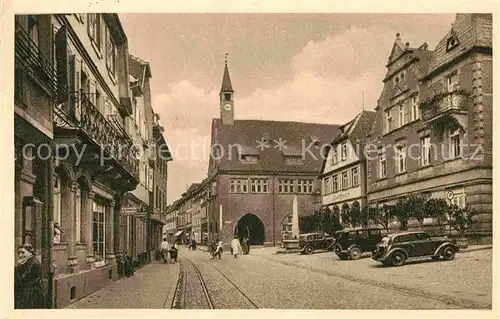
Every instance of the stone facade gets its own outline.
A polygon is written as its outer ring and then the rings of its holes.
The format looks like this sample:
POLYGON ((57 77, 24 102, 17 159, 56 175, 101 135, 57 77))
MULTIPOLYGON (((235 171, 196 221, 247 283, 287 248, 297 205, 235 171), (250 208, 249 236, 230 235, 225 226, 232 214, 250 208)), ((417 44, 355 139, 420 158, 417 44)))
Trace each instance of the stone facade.
POLYGON ((481 235, 481 241, 491 241, 492 186, 492 83, 491 14, 457 14, 455 23, 449 32, 438 44, 434 51, 429 51, 426 44, 416 48, 403 46, 398 35, 389 60, 387 75, 384 80, 385 85, 376 109, 377 118, 370 135, 370 144, 378 146, 379 155, 368 161, 368 201, 375 203, 391 202, 399 197, 418 192, 434 197, 448 198, 449 202, 463 207, 468 206, 481 213, 480 222, 473 231, 475 235, 481 235), (415 112, 415 105, 425 106, 415 112), (398 147, 406 153, 400 157, 398 147), (384 153, 385 148, 385 169, 383 163, 384 153))

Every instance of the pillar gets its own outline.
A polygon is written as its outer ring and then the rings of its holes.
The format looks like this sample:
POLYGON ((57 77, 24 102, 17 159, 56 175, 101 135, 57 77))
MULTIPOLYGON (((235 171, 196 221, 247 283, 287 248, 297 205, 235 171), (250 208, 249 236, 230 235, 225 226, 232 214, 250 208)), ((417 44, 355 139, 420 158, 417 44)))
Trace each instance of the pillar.
POLYGON ((78 272, 78 262, 76 254, 76 219, 75 217, 76 193, 78 186, 77 182, 71 182, 70 184, 69 205, 66 207, 70 207, 66 212, 67 225, 70 226, 65 230, 67 242, 68 269, 70 273, 78 272))
POLYGON ((122 197, 118 197, 115 204, 113 208, 114 218, 114 250, 115 258, 117 262, 121 262, 123 255, 123 244, 124 244, 122 236, 122 226, 123 220, 121 214, 122 197))
POLYGON ((105 257, 107 265, 114 264, 116 260, 114 253, 114 211, 115 201, 111 201, 109 206, 106 206, 105 217, 105 236, 106 240, 105 245, 105 257))
POLYGON ((85 195, 84 200, 82 204, 82 220, 83 230, 82 234, 83 240, 86 245, 86 263, 87 269, 93 269, 95 265, 95 260, 93 252, 93 233, 92 235, 93 227, 93 201, 95 193, 91 191, 87 191, 85 195))

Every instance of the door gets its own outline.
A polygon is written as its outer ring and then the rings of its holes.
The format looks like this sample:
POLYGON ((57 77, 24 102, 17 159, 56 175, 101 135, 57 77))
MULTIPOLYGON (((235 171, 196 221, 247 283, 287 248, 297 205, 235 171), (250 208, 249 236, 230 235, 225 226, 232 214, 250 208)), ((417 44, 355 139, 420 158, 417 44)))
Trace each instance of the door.
POLYGON ((433 252, 433 247, 432 243, 428 234, 424 233, 418 233, 420 234, 416 234, 415 251, 418 257, 419 256, 425 256, 432 255, 434 251, 433 252))

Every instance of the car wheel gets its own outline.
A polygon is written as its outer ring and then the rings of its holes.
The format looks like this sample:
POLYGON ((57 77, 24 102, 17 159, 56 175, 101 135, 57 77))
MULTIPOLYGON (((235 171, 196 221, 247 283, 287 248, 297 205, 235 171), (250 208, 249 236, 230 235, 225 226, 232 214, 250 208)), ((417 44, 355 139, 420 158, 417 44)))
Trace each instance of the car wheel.
POLYGON ((311 246, 307 246, 305 249, 305 253, 308 254, 312 254, 314 252, 314 248, 311 246))
POLYGON ((405 254, 400 251, 397 251, 393 253, 391 257, 391 261, 392 265, 397 266, 401 266, 405 263, 406 259, 406 258, 405 254))
POLYGON ((347 260, 348 256, 345 254, 341 254, 343 253, 339 254, 338 253, 338 257, 342 260, 347 260))
POLYGON ((442 255, 444 260, 446 261, 453 260, 455 256, 455 249, 452 247, 445 247, 443 250, 442 255))
POLYGON ((354 260, 355 260, 359 259, 362 253, 361 249, 357 247, 352 247, 349 254, 351 259, 354 260))

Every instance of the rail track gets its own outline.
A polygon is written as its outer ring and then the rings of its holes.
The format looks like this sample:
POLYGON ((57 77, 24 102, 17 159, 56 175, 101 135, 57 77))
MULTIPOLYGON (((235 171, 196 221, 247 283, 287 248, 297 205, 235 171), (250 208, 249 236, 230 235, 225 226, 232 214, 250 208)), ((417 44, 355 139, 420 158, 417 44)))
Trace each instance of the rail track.
MULTIPOLYGON (((197 265, 187 258, 180 258, 180 272, 171 306, 169 307, 172 309, 217 309, 214 303, 214 299, 197 265)), ((218 269, 206 261, 201 261, 210 267, 223 277, 225 281, 238 291, 242 298, 255 309, 259 309, 258 305, 228 277, 218 269)))

